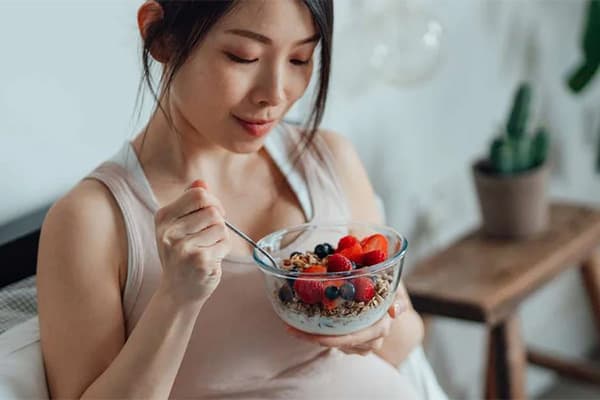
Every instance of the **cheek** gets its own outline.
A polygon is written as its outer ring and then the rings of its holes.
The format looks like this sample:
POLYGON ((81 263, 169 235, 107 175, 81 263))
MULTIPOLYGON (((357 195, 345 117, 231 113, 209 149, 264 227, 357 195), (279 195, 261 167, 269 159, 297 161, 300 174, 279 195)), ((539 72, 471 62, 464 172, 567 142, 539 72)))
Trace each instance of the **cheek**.
POLYGON ((246 92, 245 84, 248 80, 216 62, 210 63, 189 61, 180 70, 172 86, 172 96, 179 108, 191 117, 190 113, 198 115, 198 119, 206 115, 214 116, 229 114, 231 107, 240 102, 246 92))
POLYGON ((292 103, 298 100, 305 92, 310 82, 312 74, 312 68, 304 68, 299 71, 293 71, 291 74, 292 78, 290 83, 288 86, 288 97, 292 103))

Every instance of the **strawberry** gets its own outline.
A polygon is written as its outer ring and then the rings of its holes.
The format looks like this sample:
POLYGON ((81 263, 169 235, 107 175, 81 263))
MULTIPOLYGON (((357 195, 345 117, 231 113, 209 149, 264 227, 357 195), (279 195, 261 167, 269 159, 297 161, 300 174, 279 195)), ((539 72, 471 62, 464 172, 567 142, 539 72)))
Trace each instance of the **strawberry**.
POLYGON ((317 280, 305 280, 297 279, 294 284, 294 289, 299 298, 306 304, 316 304, 320 302, 323 298, 324 287, 322 282, 317 280))
POLYGON ((353 245, 349 247, 345 248, 340 251, 338 251, 338 254, 340 254, 344 256, 350 260, 360 264, 363 252, 362 246, 358 242, 353 245))
POLYGON ((353 284, 355 288, 355 298, 354 296, 355 301, 364 302, 369 302, 375 295, 375 286, 373 282, 370 278, 366 277, 358 277, 353 280, 353 284))
POLYGON ((359 243, 359 241, 355 236, 351 235, 348 235, 343 237, 338 241, 337 252, 338 252, 344 249, 352 246, 358 243, 359 243))
POLYGON ((386 256, 383 251, 379 250, 373 250, 363 254, 361 261, 362 266, 369 266, 377 264, 386 260, 386 256))
POLYGON ((341 254, 334 254, 327 257, 327 272, 339 272, 348 271, 352 270, 352 263, 348 258, 341 254))
POLYGON ((360 243, 363 249, 364 254, 374 250, 381 250, 384 254, 386 259, 388 254, 388 240, 384 235, 380 234, 374 234, 363 239, 360 243))

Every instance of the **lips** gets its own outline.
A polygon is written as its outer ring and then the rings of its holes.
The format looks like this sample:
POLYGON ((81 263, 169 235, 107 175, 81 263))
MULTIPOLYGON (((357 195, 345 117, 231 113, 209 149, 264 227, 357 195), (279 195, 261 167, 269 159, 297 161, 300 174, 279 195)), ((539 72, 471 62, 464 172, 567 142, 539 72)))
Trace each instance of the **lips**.
POLYGON ((236 120, 251 136, 258 137, 264 136, 265 134, 269 132, 276 122, 276 120, 245 119, 235 116, 234 117, 236 120))

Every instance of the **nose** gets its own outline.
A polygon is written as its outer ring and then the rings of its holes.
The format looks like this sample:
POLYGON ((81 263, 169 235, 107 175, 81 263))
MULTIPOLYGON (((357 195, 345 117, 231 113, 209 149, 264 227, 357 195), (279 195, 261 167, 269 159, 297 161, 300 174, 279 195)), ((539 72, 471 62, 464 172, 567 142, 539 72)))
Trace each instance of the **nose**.
POLYGON ((260 76, 252 95, 252 101, 256 104, 263 107, 269 106, 272 107, 279 105, 286 100, 285 90, 286 82, 285 73, 282 68, 272 67, 274 68, 265 69, 260 76))

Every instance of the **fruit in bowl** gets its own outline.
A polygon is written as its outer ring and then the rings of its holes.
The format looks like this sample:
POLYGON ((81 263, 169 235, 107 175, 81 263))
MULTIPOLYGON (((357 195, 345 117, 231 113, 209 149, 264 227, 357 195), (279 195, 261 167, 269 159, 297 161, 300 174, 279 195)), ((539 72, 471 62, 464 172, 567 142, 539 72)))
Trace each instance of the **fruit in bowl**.
POLYGON ((327 335, 339 335, 348 334, 368 327, 384 316, 394 300, 396 290, 399 284, 407 245, 407 240, 390 227, 355 222, 334 224, 305 224, 271 233, 259 241, 258 245, 272 255, 277 262, 277 268, 260 252, 255 250, 254 259, 264 273, 267 293, 273 307, 278 316, 289 325, 308 333, 327 335))

